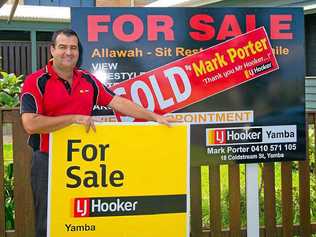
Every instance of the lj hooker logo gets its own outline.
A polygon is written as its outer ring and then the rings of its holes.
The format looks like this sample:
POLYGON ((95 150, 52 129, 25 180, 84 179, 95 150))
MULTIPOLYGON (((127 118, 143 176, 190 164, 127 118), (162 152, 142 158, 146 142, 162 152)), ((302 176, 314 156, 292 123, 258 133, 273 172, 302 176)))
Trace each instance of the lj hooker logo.
POLYGON ((87 217, 110 216, 116 216, 139 215, 150 215, 154 214, 177 213, 186 213, 186 195, 170 195, 148 196, 141 196, 119 197, 105 197, 83 198, 75 198, 73 204, 74 209, 73 216, 76 217, 87 217))
POLYGON ((74 217, 86 217, 90 216, 90 199, 88 198, 75 198, 74 201, 74 217))
POLYGON ((208 145, 221 144, 226 144, 226 130, 224 129, 217 129, 212 130, 208 129, 207 132, 207 143, 208 145))
POLYGON ((207 129, 206 132, 206 146, 217 145, 240 144, 251 143, 255 143, 262 142, 262 128, 226 128, 224 129, 207 129))
POLYGON ((223 145, 251 144, 266 143, 293 143, 297 142, 297 130, 296 125, 278 125, 276 126, 248 127, 222 128, 218 128, 206 129, 206 146, 223 145))

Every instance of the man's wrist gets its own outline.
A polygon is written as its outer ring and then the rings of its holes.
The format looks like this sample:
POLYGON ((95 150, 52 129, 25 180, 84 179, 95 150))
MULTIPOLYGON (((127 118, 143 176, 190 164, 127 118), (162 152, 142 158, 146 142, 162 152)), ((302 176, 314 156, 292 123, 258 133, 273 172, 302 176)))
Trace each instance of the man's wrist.
POLYGON ((70 115, 70 124, 77 124, 78 122, 78 116, 76 115, 70 115))
POLYGON ((158 122, 160 117, 162 116, 156 113, 152 112, 152 117, 153 115, 152 121, 158 122))

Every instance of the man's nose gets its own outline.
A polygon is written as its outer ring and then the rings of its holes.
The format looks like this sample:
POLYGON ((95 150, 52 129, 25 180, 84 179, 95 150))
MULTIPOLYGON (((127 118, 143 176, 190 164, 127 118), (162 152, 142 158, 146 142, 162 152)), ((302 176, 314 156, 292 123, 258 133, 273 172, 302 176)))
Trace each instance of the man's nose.
POLYGON ((71 48, 66 48, 66 54, 69 55, 72 53, 71 48))

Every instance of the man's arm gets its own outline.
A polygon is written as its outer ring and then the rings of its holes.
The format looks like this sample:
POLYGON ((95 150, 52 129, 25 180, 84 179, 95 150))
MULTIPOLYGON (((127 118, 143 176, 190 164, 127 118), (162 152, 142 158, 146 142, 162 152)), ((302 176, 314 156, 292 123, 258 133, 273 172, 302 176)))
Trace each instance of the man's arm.
MULTIPOLYGON (((31 134, 35 134, 48 133, 61 129, 68 126, 72 124, 81 124, 85 126, 87 133, 90 129, 90 126, 95 132, 96 130, 94 123, 96 119, 91 116, 81 115, 73 115, 51 116, 46 116, 34 113, 22 113, 22 123, 27 133, 31 134)), ((167 118, 160 115, 147 110, 131 101, 119 96, 115 96, 110 103, 109 106, 115 110, 126 115, 133 117, 150 121, 155 121, 161 124, 166 124, 164 125, 170 126, 169 122, 175 122, 175 120, 171 118, 167 118)))
POLYGON ((22 116, 22 123, 27 133, 31 134, 35 134, 48 133, 55 131, 70 125, 74 123, 79 124, 81 124, 85 126, 87 132, 88 132, 91 126, 94 131, 95 131, 94 121, 93 121, 91 116, 79 115, 70 115, 56 116, 52 117, 50 116, 46 116, 34 113, 23 113, 22 116))
POLYGON ((110 107, 119 112, 128 116, 149 121, 153 121, 170 126, 169 122, 175 122, 175 120, 171 118, 164 117, 160 115, 145 109, 129 100, 119 96, 114 96, 110 103, 109 104, 110 107))

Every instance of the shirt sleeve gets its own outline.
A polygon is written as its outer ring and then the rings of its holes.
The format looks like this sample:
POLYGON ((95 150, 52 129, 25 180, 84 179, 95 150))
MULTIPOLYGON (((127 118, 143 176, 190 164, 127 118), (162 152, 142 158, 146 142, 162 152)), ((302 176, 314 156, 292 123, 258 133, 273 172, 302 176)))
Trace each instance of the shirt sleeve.
POLYGON ((111 101, 115 95, 115 93, 113 92, 104 85, 98 80, 95 78, 99 93, 98 95, 97 102, 98 105, 107 106, 111 101))
POLYGON ((37 81, 36 79, 32 78, 26 78, 23 85, 22 90, 20 97, 20 112, 21 114, 26 113, 36 113, 41 114, 43 109, 42 106, 42 96, 38 88, 37 81))

